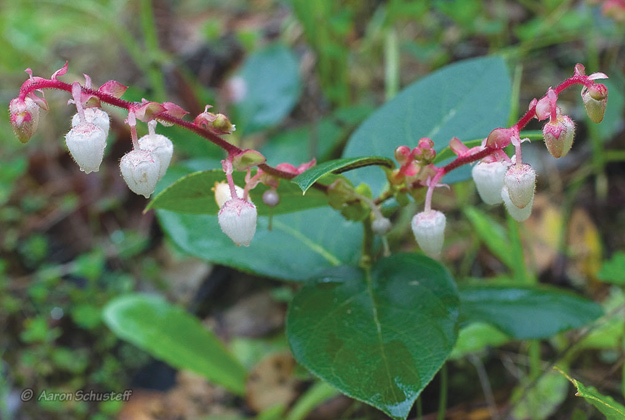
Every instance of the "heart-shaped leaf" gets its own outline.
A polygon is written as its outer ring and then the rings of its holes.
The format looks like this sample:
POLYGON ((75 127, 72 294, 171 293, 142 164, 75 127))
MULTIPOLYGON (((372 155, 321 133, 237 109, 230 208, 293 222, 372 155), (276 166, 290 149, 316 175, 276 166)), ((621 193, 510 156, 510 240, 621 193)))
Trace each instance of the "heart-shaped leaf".
POLYGON ((244 394, 247 371, 230 354, 213 333, 205 328, 198 320, 181 309, 168 303, 160 297, 137 294, 130 294, 113 299, 104 309, 103 317, 106 324, 121 338, 130 342, 175 367, 191 370, 222 386, 240 395, 244 394))
POLYGON ((295 296, 288 311, 287 333, 293 353, 297 360, 311 371, 346 394, 376 407, 396 419, 405 419, 415 400, 440 368, 452 350, 457 337, 458 297, 455 284, 446 269, 435 261, 419 254, 397 254, 381 260, 369 270, 343 266, 332 269, 305 285, 295 296))
POLYGON ((495 326, 503 332, 516 339, 537 339, 550 337, 560 332, 582 326, 593 321, 603 315, 603 311, 598 304, 565 291, 549 287, 493 286, 480 286, 460 286, 461 308, 461 319, 462 323, 477 322, 485 322, 495 326))
MULTIPOLYGON (((394 151, 399 145, 416 146, 420 137, 430 137, 434 142, 437 153, 447 147, 451 138, 455 136, 464 141, 485 138, 491 130, 506 124, 510 110, 511 83, 504 61, 501 57, 486 57, 463 61, 446 67, 425 77, 409 86, 369 117, 351 136, 343 153, 343 157, 351 157, 367 155, 393 158, 394 151)), ((347 175, 355 185, 362 183, 369 184, 375 196, 379 195, 387 181, 377 169, 365 168, 347 175)), ((443 179, 446 184, 470 178, 470 169, 466 167, 452 172, 443 179)))
POLYGON ((291 181, 299 186, 304 193, 319 179, 328 174, 337 174, 368 166, 381 166, 391 168, 395 166, 393 161, 387 158, 375 156, 371 157, 345 158, 332 160, 315 166, 307 170, 296 177, 291 181))

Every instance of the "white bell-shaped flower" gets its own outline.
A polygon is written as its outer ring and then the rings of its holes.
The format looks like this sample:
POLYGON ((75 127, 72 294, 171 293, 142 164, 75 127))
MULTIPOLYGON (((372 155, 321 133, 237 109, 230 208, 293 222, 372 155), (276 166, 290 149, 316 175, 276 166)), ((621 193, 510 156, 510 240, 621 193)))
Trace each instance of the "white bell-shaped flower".
POLYGON ((129 188, 136 194, 145 196, 147 199, 153 193, 159 178, 160 163, 159 159, 148 151, 135 149, 123 156, 120 162, 120 170, 123 177, 129 188))
POLYGON ((531 214, 533 203, 533 195, 530 201, 525 207, 521 208, 518 207, 511 201, 508 189, 505 185, 501 192, 502 199, 506 208, 506 209, 512 218, 520 222, 527 220, 531 214))
POLYGON ((73 158, 80 167, 80 169, 86 173, 97 172, 102 162, 106 145, 106 134, 101 128, 94 124, 90 123, 80 124, 72 128, 67 134, 65 138, 68 149, 73 158))
POLYGON ((492 205, 498 204, 502 202, 501 191, 504 185, 504 178, 509 166, 507 162, 500 161, 492 162, 485 162, 481 161, 472 168, 472 176, 477 188, 478 193, 483 201, 487 204, 492 205))
POLYGON ((417 242, 423 251, 429 256, 435 258, 439 257, 442 250, 444 239, 444 234, 446 223, 446 217, 441 211, 431 210, 430 211, 418 213, 413 217, 411 225, 413 232, 417 242))
MULTIPOLYGON (((100 108, 96 107, 92 107, 84 109, 84 113, 85 119, 87 123, 91 123, 101 128, 104 132, 106 137, 108 136, 110 125, 110 119, 107 113, 100 108)), ((81 124, 80 115, 77 112, 72 118, 72 127, 75 127, 81 124)))
POLYGON ((170 139, 163 135, 153 133, 146 135, 139 139, 139 143, 140 149, 148 151, 157 156, 160 162, 159 179, 160 179, 164 176, 172 158, 173 152, 173 145, 170 139))
POLYGON ((536 174, 533 168, 528 164, 513 164, 507 171, 504 178, 504 183, 508 190, 508 192, 511 202, 517 207, 521 209, 525 207, 533 200, 536 182, 536 174))
POLYGON ((218 214, 218 221, 223 232, 238 246, 249 246, 251 241, 255 235, 257 219, 257 210, 254 204, 239 198, 235 198, 225 202, 218 214))

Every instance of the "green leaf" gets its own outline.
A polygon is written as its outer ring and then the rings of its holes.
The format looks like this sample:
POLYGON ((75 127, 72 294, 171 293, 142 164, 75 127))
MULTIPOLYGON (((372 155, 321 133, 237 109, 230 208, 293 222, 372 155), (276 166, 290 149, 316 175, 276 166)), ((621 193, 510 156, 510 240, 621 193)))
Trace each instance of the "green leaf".
POLYGON ((278 124, 286 117, 298 100, 301 92, 301 85, 298 62, 294 54, 284 45, 277 43, 256 51, 247 58, 238 74, 242 83, 242 99, 235 104, 238 117, 232 120, 247 134, 278 124))
POLYGON ((175 367, 193 371, 239 395, 244 395, 247 372, 229 353, 220 341, 195 318, 180 308, 168 303, 160 297, 137 294, 129 294, 117 298, 108 303, 104 309, 103 318, 107 325, 121 338, 128 341, 175 367))
MULTIPOLYGON (((401 145, 416 146, 420 137, 429 137, 435 142, 435 150, 440 151, 448 146, 451 138, 455 136, 464 141, 485 138, 493 129, 506 124, 510 109, 511 82, 504 61, 501 57, 484 57, 460 62, 446 67, 412 84, 378 110, 361 125, 351 136, 343 153, 343 157, 351 157, 367 155, 393 158, 394 150, 401 145)), ((348 175, 354 184, 366 183, 371 187, 375 197, 379 194, 386 183, 386 179, 378 170, 367 168, 348 175)), ((444 178, 443 182, 450 183, 470 178, 470 169, 466 167, 454 171, 444 178)))
POLYGON ((338 174, 368 166, 383 166, 391 169, 395 166, 393 161, 386 157, 370 157, 346 158, 332 160, 312 167, 296 177, 291 181, 299 186, 304 193, 318 180, 327 174, 338 174))
POLYGON ((475 353, 480 351, 487 347, 497 347, 503 345, 511 340, 508 336, 489 324, 480 322, 474 322, 467 325, 460 330, 456 344, 450 356, 451 360, 459 359, 469 354, 475 353))
MULTIPOLYGON (((345 221, 337 211, 326 207, 273 216, 271 230, 269 230, 269 217, 259 217, 255 236, 249 247, 237 247, 220 229, 216 215, 190 215, 158 210, 157 215, 161 225, 168 236, 186 253, 212 262, 236 268, 240 270, 274 278, 292 281, 303 281, 330 267, 356 263, 359 259, 362 240, 362 229, 361 224, 345 221)), ((290 184, 297 190, 301 197, 301 192, 297 186, 290 184)))
POLYGON ((587 387, 580 382, 572 378, 561 370, 557 368, 577 389, 576 396, 582 397, 596 408, 604 415, 605 415, 607 420, 625 420, 625 407, 609 396, 605 396, 599 393, 594 387, 590 386, 587 387))
MULTIPOLYGON (((213 189, 215 182, 225 182, 226 178, 223 170, 210 170, 190 174, 181 178, 157 195, 146 207, 146 211, 152 209, 160 209, 189 214, 203 214, 216 215, 220 210, 216 203, 213 189)), ((278 190, 280 197, 280 202, 276 207, 270 208, 263 203, 262 195, 269 188, 261 183, 250 192, 250 196, 257 208, 259 215, 283 214, 327 205, 328 200, 323 192, 312 189, 310 193, 303 197, 300 189, 288 181, 283 179, 280 183, 278 190)), ((233 175, 235 185, 244 186, 244 173, 236 171, 233 175)))
POLYGON ((461 322, 466 323, 479 321, 488 323, 495 326, 508 335, 516 339, 532 339, 547 338, 566 330, 576 328, 593 321, 603 315, 603 311, 599 305, 591 301, 561 290, 548 287, 492 286, 471 285, 460 287, 461 307, 461 322))
POLYGON ((445 268, 435 261, 417 254, 397 254, 381 260, 369 270, 343 266, 329 270, 306 284, 296 295, 290 305, 287 317, 287 335, 294 355, 298 361, 312 372, 347 395, 374 406, 396 419, 405 419, 415 400, 446 360, 455 343, 459 301, 454 282, 445 268))
POLYGON ((616 252, 609 261, 605 261, 598 273, 598 277, 601 281, 617 284, 625 284, 625 252, 616 252))

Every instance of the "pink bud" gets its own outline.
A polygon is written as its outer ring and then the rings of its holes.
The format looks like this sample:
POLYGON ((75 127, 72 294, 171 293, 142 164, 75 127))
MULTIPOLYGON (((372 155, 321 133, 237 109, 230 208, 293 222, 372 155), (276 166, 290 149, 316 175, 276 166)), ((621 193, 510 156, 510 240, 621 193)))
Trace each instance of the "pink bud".
POLYGON ((27 143, 36 131, 38 126, 40 108, 35 101, 28 97, 23 100, 16 98, 11 100, 9 105, 10 115, 10 120, 16 135, 21 143, 27 143))
POLYGON ((533 195, 530 203, 523 208, 517 207, 511 200, 508 189, 505 185, 501 192, 501 196, 505 206, 508 212, 512 218, 520 222, 527 220, 530 217, 533 204, 533 195))
POLYGON ((572 146, 574 138, 575 126, 572 120, 568 116, 564 115, 565 116, 559 116, 555 122, 551 120, 543 126, 543 134, 546 146, 552 156, 556 158, 559 158, 567 155, 572 146))
POLYGON ((490 148, 500 149, 510 144, 512 138, 515 133, 514 128, 496 128, 489 134, 486 140, 486 146, 490 148))
POLYGON ((446 222, 446 217, 442 212, 434 210, 427 211, 416 214, 413 218, 411 224, 412 229, 417 242, 423 251, 430 257, 436 258, 441 255, 444 239, 444 233, 446 222))
POLYGON ((144 195, 147 199, 153 193, 159 178, 160 162, 158 158, 151 153, 145 150, 139 150, 135 149, 124 155, 120 161, 120 168, 121 174, 131 191, 139 195, 144 195))
POLYGON ((508 170, 504 178, 504 183, 507 189, 511 202, 517 207, 521 209, 525 208, 533 200, 536 181, 536 174, 533 168, 528 164, 514 164, 508 170))
POLYGON ((257 214, 257 209, 251 202, 236 198, 238 199, 232 199, 226 202, 218 213, 218 221, 223 232, 238 246, 249 246, 254 236, 256 230, 257 214))
POLYGON ((479 194, 481 198, 486 204, 493 205, 498 204, 502 202, 501 191, 504 185, 504 178, 510 163, 502 161, 488 162, 481 161, 472 168, 472 176, 477 188, 479 194))
POLYGON ((80 124, 72 128, 67 134, 65 138, 67 146, 71 155, 82 171, 86 173, 97 172, 102 162, 106 145, 106 136, 104 131, 99 127, 91 123, 80 124))
MULTIPOLYGON (((96 107, 92 107, 84 109, 84 114, 86 122, 94 124, 99 127, 104 131, 106 137, 108 136, 110 124, 110 120, 108 114, 100 108, 96 107)), ((81 124, 81 122, 79 114, 75 114, 72 118, 72 127, 75 127, 81 124)))
POLYGON ((405 146, 400 146, 395 149, 394 156, 398 163, 403 165, 407 160, 411 152, 411 149, 407 146, 403 145, 405 146))
POLYGON ((173 153, 173 145, 170 139, 165 136, 158 134, 147 134, 138 140, 140 149, 151 153, 158 158, 160 163, 159 170, 159 174, 158 179, 160 180, 164 176, 171 161, 173 153))
POLYGON ((582 90, 581 94, 587 114, 594 123, 599 123, 603 120, 607 103, 607 99, 608 91, 605 85, 601 84, 595 84, 588 88, 584 87, 582 90))

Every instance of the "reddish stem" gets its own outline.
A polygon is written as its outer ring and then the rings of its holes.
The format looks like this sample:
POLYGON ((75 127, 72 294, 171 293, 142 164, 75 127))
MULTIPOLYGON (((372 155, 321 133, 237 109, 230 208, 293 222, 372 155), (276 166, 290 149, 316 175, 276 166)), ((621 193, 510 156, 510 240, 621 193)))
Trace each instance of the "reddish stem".
MULTIPOLYGON (((175 124, 193 132, 211 142, 226 151, 229 155, 242 153, 243 150, 229 143, 218 135, 210 131, 191 122, 183 120, 165 113, 155 114, 155 119, 166 121, 175 124)), ((38 78, 34 80, 27 80, 22 86, 20 90, 19 98, 23 100, 30 92, 40 89, 57 89, 72 93, 72 85, 61 81, 38 78)), ((123 109, 130 110, 139 104, 124 100, 108 94, 92 89, 81 86, 83 91, 98 98, 103 102, 123 109)), ((265 172, 276 177, 289 180, 295 177, 293 174, 277 169, 266 164, 262 164, 258 167, 265 172)))

